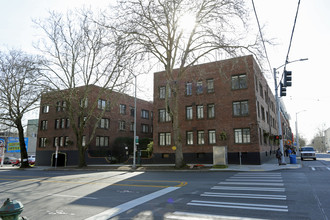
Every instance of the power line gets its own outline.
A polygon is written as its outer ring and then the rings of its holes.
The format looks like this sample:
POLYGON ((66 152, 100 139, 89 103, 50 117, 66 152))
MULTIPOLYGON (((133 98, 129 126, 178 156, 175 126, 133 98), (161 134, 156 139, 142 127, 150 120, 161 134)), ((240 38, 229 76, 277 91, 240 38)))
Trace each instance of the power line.
POLYGON ((286 65, 289 61, 289 55, 291 47, 293 36, 294 32, 297 19, 299 9, 300 5, 300 0, 298 2, 296 13, 293 27, 290 39, 289 46, 285 62, 284 69, 284 70, 286 69, 286 65))
POLYGON ((263 45, 265 53, 266 58, 270 69, 271 72, 272 70, 272 69, 268 56, 265 44, 262 33, 259 21, 256 10, 254 2, 254 0, 252 0, 252 3, 254 12, 257 22, 259 31, 263 45))

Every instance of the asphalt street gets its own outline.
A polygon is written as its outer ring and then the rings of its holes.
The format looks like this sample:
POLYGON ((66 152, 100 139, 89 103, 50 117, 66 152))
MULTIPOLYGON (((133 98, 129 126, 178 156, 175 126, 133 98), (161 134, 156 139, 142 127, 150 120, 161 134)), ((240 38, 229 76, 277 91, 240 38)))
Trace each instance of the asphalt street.
POLYGON ((220 172, 197 170, 193 172, 182 171, 178 172, 159 171, 147 172, 113 171, 48 170, 28 169, 24 170, 16 169, 0 169, 1 200, 8 198, 21 201, 24 206, 23 216, 31 220, 38 219, 84 220, 119 219, 207 219, 307 219, 328 220, 330 216, 330 190, 328 186, 330 179, 330 155, 319 153, 317 161, 307 160, 302 162, 302 168, 292 169, 281 169, 270 171, 252 171, 248 172, 238 171, 228 171, 220 172))

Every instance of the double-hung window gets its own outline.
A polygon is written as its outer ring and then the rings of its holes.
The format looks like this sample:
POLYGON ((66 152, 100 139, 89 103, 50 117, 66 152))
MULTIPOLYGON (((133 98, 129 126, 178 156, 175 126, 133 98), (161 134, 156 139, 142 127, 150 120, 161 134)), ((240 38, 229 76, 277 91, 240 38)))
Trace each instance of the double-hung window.
POLYGON ((193 145, 193 132, 191 131, 187 131, 186 134, 186 141, 187 145, 193 145))
POLYGON ((248 128, 241 128, 239 129, 234 129, 235 141, 235 143, 250 143, 250 129, 248 128))
POLYGON ((247 79, 246 74, 242 74, 240 75, 232 76, 231 81, 232 85, 232 89, 234 90, 247 88, 247 79))
POLYGON ((213 93, 214 91, 214 80, 212 79, 207 79, 207 92, 209 93, 213 93))
POLYGON ((213 104, 208 104, 207 107, 207 114, 208 118, 215 118, 215 105, 213 104))
POLYGON ((187 106, 186 109, 186 119, 188 120, 192 120, 193 118, 193 111, 192 106, 187 106))
POLYGON ((199 145, 201 145, 205 144, 204 137, 204 131, 197 131, 197 140, 199 145))
POLYGON ((233 115, 236 116, 247 116, 249 114, 248 107, 248 101, 236 101, 238 102, 233 102, 233 115))
POLYGON ((197 105, 196 109, 197 113, 197 119, 203 119, 204 117, 204 106, 202 105, 197 105))
POLYGON ((209 130, 208 133, 208 138, 209 144, 215 144, 216 142, 216 134, 215 130, 209 130))
POLYGON ((187 96, 191 96, 192 94, 192 84, 193 83, 190 82, 186 83, 186 94, 187 96))

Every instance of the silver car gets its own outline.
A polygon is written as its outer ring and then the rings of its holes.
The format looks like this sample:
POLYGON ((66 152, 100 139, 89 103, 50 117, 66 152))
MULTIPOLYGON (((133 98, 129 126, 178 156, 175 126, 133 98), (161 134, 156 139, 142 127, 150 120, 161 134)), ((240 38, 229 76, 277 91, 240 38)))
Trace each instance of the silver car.
POLYGON ((316 160, 316 154, 315 149, 311 146, 304 146, 306 147, 302 147, 300 150, 301 156, 301 160, 307 159, 311 159, 316 160))

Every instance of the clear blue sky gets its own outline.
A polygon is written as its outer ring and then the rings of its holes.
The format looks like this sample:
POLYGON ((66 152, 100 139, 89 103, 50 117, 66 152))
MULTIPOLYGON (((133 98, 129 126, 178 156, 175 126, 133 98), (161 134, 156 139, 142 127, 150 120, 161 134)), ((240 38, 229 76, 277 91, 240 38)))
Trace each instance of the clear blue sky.
MULTIPOLYGON (((328 13, 330 9, 330 0, 301 0, 300 8, 290 53, 289 60, 294 60, 302 58, 309 58, 309 60, 304 62, 298 62, 288 65, 287 69, 292 71, 293 79, 293 86, 287 89, 287 97, 283 98, 287 109, 292 118, 291 126, 295 134, 295 123, 296 113, 305 110, 307 111, 298 114, 299 131, 301 135, 310 140, 312 139, 318 128, 326 128, 330 127, 330 118, 329 114, 330 100, 330 77, 328 65, 329 59, 327 55, 330 50, 330 14, 328 13)), ((57 10, 64 11, 69 8, 80 7, 85 4, 89 5, 92 1, 93 7, 100 8, 104 7, 111 1, 101 0, 0 0, 0 49, 5 48, 10 48, 21 49, 29 52, 33 52, 32 42, 38 40, 38 34, 34 28, 31 19, 46 16, 48 10, 57 10)), ((276 45, 267 47, 270 62, 273 69, 284 64, 297 6, 299 0, 254 0, 255 4, 261 24, 265 26, 264 31, 266 39, 274 39, 276 45)), ((270 87, 274 87, 272 75, 271 71, 265 71, 270 87)), ((152 99, 152 94, 153 88, 144 90, 148 99, 152 99)), ((252 8, 251 1, 247 0, 246 4, 252 8)), ((254 14, 250 16, 254 20, 254 14)))

